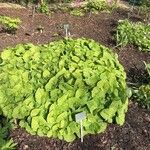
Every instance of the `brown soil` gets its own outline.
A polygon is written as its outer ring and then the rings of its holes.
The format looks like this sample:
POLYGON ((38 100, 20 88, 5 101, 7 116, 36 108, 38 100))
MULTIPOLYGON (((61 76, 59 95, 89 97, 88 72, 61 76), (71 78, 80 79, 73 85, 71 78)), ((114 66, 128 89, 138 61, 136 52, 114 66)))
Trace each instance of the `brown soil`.
MULTIPOLYGON (((150 62, 150 53, 140 52, 137 48, 132 45, 130 45, 124 48, 115 49, 115 43, 113 37, 117 24, 118 19, 124 19, 128 17, 128 12, 124 10, 118 10, 110 14, 106 13, 102 13, 98 15, 93 15, 87 14, 83 17, 75 17, 70 15, 66 13, 58 12, 51 15, 53 16, 48 16, 41 14, 35 14, 34 18, 31 17, 32 12, 31 10, 23 9, 0 8, 0 15, 5 15, 13 17, 19 17, 22 21, 21 27, 17 31, 15 35, 8 34, 2 31, 0 33, 0 51, 8 46, 14 46, 19 43, 24 43, 31 42, 37 44, 42 43, 46 43, 50 41, 57 40, 63 38, 65 34, 63 27, 64 24, 69 23, 71 36, 75 38, 80 37, 84 37, 93 39, 113 49, 118 55, 120 61, 124 67, 127 74, 127 81, 131 82, 140 83, 147 82, 147 75, 145 72, 144 65, 143 61, 150 62), (40 26, 44 27, 43 33, 39 33, 37 29, 40 26)), ((149 112, 135 104, 130 104, 129 110, 126 117, 126 123, 121 127, 114 125, 110 125, 106 132, 102 134, 92 135, 86 136, 84 139, 84 143, 82 144, 79 139, 71 143, 67 143, 63 141, 35 136, 30 135, 20 128, 15 129, 11 132, 11 136, 17 144, 18 150, 24 150, 22 149, 31 150, 68 150, 81 150, 79 149, 88 150, 110 150, 108 149, 117 150, 150 150, 150 112, 149 112)), ((143 20, 139 17, 131 14, 130 19, 134 21, 140 21, 143 20)))
POLYGON ((45 137, 33 136, 27 133, 24 129, 18 128, 13 131, 12 130, 11 136, 14 140, 14 141, 18 143, 18 150, 149 150, 150 148, 150 112, 144 109, 140 108, 135 104, 130 103, 129 110, 126 116, 126 120, 125 124, 121 127, 112 124, 107 129, 105 133, 103 133, 95 135, 89 135, 84 137, 84 142, 82 143, 81 144, 80 139, 78 139, 71 143, 67 143, 63 141, 55 139, 50 139, 45 137))

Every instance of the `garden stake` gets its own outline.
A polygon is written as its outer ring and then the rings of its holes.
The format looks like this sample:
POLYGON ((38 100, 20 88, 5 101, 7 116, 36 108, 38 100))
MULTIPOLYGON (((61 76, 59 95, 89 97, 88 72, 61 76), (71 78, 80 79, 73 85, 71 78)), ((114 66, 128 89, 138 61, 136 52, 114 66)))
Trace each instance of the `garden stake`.
POLYGON ((68 38, 68 36, 69 24, 65 24, 64 26, 66 38, 68 38))
POLYGON ((86 117, 86 113, 84 112, 82 112, 77 114, 76 113, 75 118, 76 122, 80 123, 80 134, 81 142, 83 142, 83 122, 82 122, 86 117))
POLYGON ((82 119, 80 122, 80 132, 81 142, 83 142, 83 130, 82 119))

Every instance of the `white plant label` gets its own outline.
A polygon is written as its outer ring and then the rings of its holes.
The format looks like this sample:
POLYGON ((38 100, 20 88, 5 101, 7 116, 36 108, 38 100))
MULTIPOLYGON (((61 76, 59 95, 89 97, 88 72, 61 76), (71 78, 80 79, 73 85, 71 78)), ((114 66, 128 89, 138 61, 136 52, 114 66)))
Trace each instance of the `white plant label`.
POLYGON ((67 39, 68 37, 69 24, 64 24, 64 28, 66 36, 67 39))
POLYGON ((86 117, 86 113, 84 112, 82 112, 77 114, 76 113, 75 118, 76 122, 80 123, 80 132, 81 142, 83 142, 83 126, 82 122, 86 117))

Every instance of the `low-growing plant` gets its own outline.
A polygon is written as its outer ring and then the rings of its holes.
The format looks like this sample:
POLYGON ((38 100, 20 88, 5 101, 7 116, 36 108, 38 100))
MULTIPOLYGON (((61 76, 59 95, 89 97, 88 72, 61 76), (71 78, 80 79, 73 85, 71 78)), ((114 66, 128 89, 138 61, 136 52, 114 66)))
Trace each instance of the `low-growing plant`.
POLYGON ((84 13, 83 9, 79 8, 76 8, 71 11, 70 12, 71 15, 78 16, 84 16, 85 13, 84 13))
POLYGON ((125 20, 119 20, 119 24, 118 24, 116 36, 117 46, 121 46, 123 47, 127 45, 128 44, 133 44, 137 46, 138 46, 138 48, 142 51, 150 51, 150 25, 147 25, 139 22, 137 23, 133 23, 129 21, 127 19, 125 20))
POLYGON ((144 106, 148 109, 150 109, 150 85, 141 85, 138 89, 134 90, 133 91, 133 96, 134 100, 136 100, 140 105, 144 106))
MULTIPOLYGON (((133 92, 133 99, 136 101, 141 105, 146 107, 146 108, 150 109, 150 82, 149 84, 143 85, 142 85, 139 87, 134 89, 133 92)), ((146 68, 148 72, 150 78, 150 64, 147 64, 145 63, 146 68)))
POLYGON ((87 9, 87 10, 97 14, 98 12, 103 11, 110 11, 114 9, 114 8, 118 6, 116 6, 117 3, 112 0, 109 2, 106 0, 87 0, 88 4, 87 2, 87 5, 85 9, 87 9))
POLYGON ((50 11, 48 6, 47 3, 43 2, 45 3, 41 3, 38 9, 38 11, 41 13, 45 13, 43 14, 49 15, 50 11))
POLYGON ((11 150, 15 149, 16 144, 14 143, 12 139, 8 140, 8 132, 10 128, 10 123, 7 122, 6 119, 2 118, 2 116, 0 116, 1 117, 0 120, 0 150, 11 150))
POLYGON ((15 33, 18 28, 19 28, 19 23, 20 25, 21 21, 19 18, 12 18, 5 16, 0 16, 0 24, 2 24, 3 28, 7 31, 12 32, 10 33, 15 33))
POLYGON ((48 43, 50 44, 36 46, 32 44, 18 45, 14 48, 7 48, 2 52, 0 57, 1 61, 0 66, 0 105, 3 115, 11 119, 18 119, 20 127, 23 127, 32 134, 37 134, 41 136, 55 137, 56 138, 63 139, 69 142, 80 136, 80 125, 76 122, 75 117, 76 113, 85 112, 86 114, 86 118, 83 122, 84 135, 100 133, 104 131, 109 123, 116 123, 122 125, 125 120, 125 112, 127 111, 128 101, 126 90, 126 75, 122 66, 119 62, 116 55, 109 49, 99 44, 92 40, 80 39, 72 40, 74 39, 69 39, 48 43))
POLYGON ((87 7, 87 9, 91 11, 91 12, 98 13, 100 11, 106 10, 107 6, 107 4, 105 0, 88 0, 87 7))
POLYGON ((141 15, 144 21, 149 22, 150 20, 150 0, 149 3, 144 3, 138 7, 138 14, 141 15))

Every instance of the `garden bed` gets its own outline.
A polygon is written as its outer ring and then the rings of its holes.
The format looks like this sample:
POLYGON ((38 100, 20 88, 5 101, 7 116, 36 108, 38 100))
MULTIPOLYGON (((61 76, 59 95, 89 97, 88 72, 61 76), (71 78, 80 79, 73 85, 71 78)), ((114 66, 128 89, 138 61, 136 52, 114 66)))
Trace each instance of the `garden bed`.
MULTIPOLYGON (((32 11, 25 9, 0 8, 0 15, 5 15, 13 17, 19 17, 22 21, 21 27, 17 31, 15 35, 8 34, 4 32, 0 32, 0 50, 1 50, 9 46, 13 46, 19 43, 26 43, 31 42, 36 44, 45 43, 63 38, 65 35, 63 27, 64 24, 69 23, 70 25, 70 33, 73 38, 84 37, 93 39, 113 49, 118 54, 120 62, 124 67, 127 74, 127 81, 136 84, 142 82, 147 82, 147 75, 145 70, 143 61, 150 63, 150 54, 148 53, 140 52, 135 46, 131 45, 124 48, 115 48, 115 42, 113 38, 117 24, 118 20, 128 18, 128 11, 126 10, 119 9, 110 14, 104 12, 97 15, 86 14, 84 17, 76 17, 72 16, 67 13, 57 12, 49 16, 42 14, 35 14, 35 18, 32 18, 32 11), (43 33, 41 33, 36 29, 40 26, 44 27, 43 33)), ((75 149, 73 150, 82 149, 86 150, 91 149, 97 150, 100 149, 108 149, 139 150, 150 150, 150 112, 142 108, 134 103, 130 102, 129 110, 126 116, 126 123, 121 127, 114 125, 110 125, 106 132, 102 134, 85 136, 84 143, 80 143, 80 138, 72 143, 67 143, 59 140, 44 138, 36 136, 32 136, 28 134, 24 129, 18 128, 12 131, 10 135, 18 145, 18 149, 40 150, 67 149, 75 149)), ((143 21, 140 17, 134 14, 130 15, 130 20, 135 21, 143 21)))

